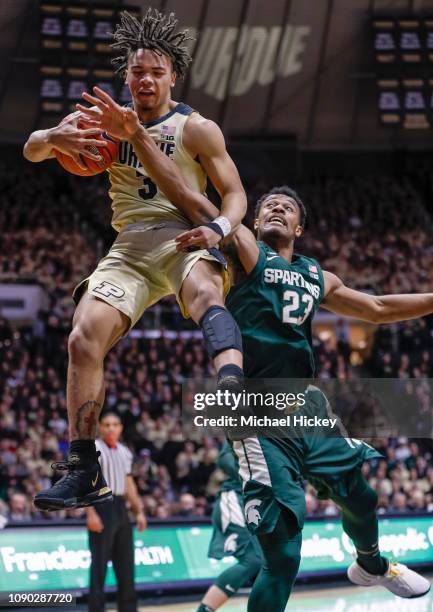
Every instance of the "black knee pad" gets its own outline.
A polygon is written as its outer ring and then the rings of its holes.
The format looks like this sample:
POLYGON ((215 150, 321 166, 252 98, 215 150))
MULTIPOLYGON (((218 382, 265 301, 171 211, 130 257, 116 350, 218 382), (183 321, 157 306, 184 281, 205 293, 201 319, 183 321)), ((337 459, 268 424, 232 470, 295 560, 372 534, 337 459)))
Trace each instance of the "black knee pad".
POLYGON ((208 308, 202 317, 199 322, 204 337, 206 349, 212 358, 224 351, 230 349, 235 349, 242 352, 242 340, 240 331, 237 324, 230 313, 223 307, 215 305, 208 308))

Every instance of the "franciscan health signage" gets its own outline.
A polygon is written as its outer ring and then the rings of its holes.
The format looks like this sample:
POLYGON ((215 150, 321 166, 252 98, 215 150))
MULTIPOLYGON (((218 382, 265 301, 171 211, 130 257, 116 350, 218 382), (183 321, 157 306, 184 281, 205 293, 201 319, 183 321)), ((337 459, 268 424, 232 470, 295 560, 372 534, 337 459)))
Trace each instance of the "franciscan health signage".
MULTIPOLYGON (((0 591, 9 591, 12 584, 15 591, 31 591, 57 589, 84 590, 88 587, 88 577, 90 561, 86 530, 82 527, 49 527, 45 528, 31 528, 7 529, 0 532, 0 591)), ((136 583, 144 587, 164 583, 178 584, 182 582, 212 579, 235 561, 231 556, 221 561, 207 559, 207 550, 211 533, 211 526, 177 527, 153 527, 142 533, 135 532, 135 549, 136 583)), ((301 575, 310 572, 344 571, 352 561, 353 546, 342 530, 339 522, 315 522, 306 523, 303 534, 302 560, 300 571, 301 575)), ((431 517, 380 520, 380 547, 385 554, 406 563, 433 563, 433 521, 431 517)), ((114 572, 110 564, 106 584, 110 586, 115 584, 114 572)))

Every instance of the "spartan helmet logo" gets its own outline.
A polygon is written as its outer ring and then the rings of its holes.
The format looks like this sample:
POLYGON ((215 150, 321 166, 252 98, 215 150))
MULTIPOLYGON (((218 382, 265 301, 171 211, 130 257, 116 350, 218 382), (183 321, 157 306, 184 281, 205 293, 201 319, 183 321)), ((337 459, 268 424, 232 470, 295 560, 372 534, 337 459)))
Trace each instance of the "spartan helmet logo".
POLYGON ((247 523, 252 523, 258 526, 261 519, 260 513, 257 508, 263 501, 258 499, 253 499, 248 502, 245 506, 245 514, 247 523))
POLYGON ((237 542, 238 534, 234 533, 227 537, 224 543, 224 552, 230 553, 234 553, 237 549, 237 542))

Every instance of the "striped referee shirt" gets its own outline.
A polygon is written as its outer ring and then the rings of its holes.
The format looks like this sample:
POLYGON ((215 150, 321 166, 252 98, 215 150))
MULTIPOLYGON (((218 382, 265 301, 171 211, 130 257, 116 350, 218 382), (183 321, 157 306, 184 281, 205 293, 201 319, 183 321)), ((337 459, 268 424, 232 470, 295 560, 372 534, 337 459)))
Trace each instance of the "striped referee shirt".
POLYGON ((99 460, 105 480, 112 491, 113 495, 124 496, 126 492, 126 476, 131 474, 133 457, 132 452, 124 445, 118 442, 116 448, 111 448, 101 439, 96 439, 96 449, 101 452, 99 460))

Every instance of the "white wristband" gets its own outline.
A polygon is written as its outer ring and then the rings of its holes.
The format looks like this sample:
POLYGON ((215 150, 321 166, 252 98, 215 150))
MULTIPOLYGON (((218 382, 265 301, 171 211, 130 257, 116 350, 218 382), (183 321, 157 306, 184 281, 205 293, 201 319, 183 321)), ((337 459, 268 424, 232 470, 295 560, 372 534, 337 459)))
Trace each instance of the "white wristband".
POLYGON ((223 216, 220 216, 216 218, 211 222, 218 225, 222 231, 225 237, 229 234, 230 234, 232 228, 230 222, 227 218, 223 216))

